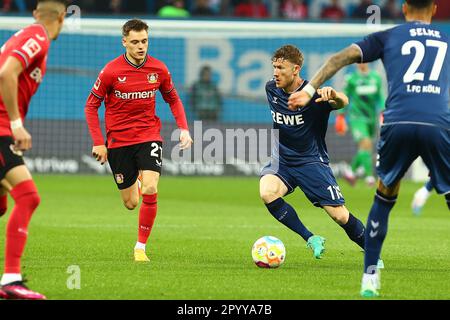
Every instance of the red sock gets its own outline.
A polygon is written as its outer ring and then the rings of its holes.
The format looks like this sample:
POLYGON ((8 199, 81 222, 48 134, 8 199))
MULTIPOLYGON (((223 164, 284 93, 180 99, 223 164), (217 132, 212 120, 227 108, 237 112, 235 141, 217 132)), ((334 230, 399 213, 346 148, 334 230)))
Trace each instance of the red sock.
POLYGON ((2 217, 7 211, 7 195, 4 195, 0 196, 0 217, 2 217))
POLYGON ((149 195, 143 194, 143 201, 140 208, 139 213, 139 223, 138 238, 138 242, 146 244, 151 232, 157 212, 157 194, 149 195))
POLYGON ((15 205, 13 209, 7 225, 6 237, 5 266, 4 273, 21 273, 20 260, 25 247, 28 233, 28 225, 32 215, 40 202, 40 198, 33 180, 28 180, 19 184, 12 189, 10 193, 15 202, 15 205))

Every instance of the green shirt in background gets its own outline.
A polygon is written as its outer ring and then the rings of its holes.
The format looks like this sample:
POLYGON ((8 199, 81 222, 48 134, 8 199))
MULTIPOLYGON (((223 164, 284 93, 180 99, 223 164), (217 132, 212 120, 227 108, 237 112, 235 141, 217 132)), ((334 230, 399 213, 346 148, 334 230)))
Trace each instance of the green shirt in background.
POLYGON ((186 10, 182 8, 175 7, 175 6, 168 5, 163 7, 159 10, 157 14, 159 17, 168 18, 182 18, 189 17, 190 13, 186 10))
POLYGON ((372 123, 377 122, 379 112, 384 109, 384 97, 381 76, 375 71, 371 70, 366 74, 362 74, 361 72, 357 71, 351 74, 346 77, 346 83, 344 91, 349 98, 350 104, 347 110, 341 108, 340 113, 348 113, 350 121, 355 120, 370 122, 372 123))

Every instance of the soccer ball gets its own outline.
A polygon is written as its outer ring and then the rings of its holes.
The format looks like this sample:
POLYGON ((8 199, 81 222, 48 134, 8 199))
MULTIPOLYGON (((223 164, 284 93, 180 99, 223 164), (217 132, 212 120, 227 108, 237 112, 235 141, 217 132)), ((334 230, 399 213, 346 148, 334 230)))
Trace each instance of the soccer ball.
POLYGON ((285 247, 282 241, 275 237, 271 236, 264 236, 257 240, 254 244, 252 248, 252 256, 253 260, 258 267, 265 268, 275 268, 279 267, 283 263, 285 259, 286 253, 285 247))

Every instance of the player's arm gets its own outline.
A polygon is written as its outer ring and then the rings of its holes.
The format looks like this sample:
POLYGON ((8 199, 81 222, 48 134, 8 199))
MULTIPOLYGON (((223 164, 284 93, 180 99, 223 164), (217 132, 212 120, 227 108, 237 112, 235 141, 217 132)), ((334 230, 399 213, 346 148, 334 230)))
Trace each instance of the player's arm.
POLYGON ((318 71, 310 82, 311 86, 318 88, 333 76, 340 70, 344 67, 351 64, 361 61, 362 57, 360 48, 354 45, 352 45, 334 55, 326 61, 326 62, 318 71))
POLYGON ((344 67, 351 64, 362 60, 361 50, 358 46, 352 45, 329 58, 323 66, 319 70, 305 88, 300 91, 295 93, 290 96, 288 104, 289 109, 295 110, 306 105, 310 100, 318 88, 344 67))
MULTIPOLYGON (((349 104, 349 100, 347 96, 344 92, 339 92, 335 90, 331 87, 323 87, 325 88, 318 89, 317 92, 320 97, 314 101, 319 102, 323 102, 327 101, 331 107, 335 110, 341 110, 349 104)), ((347 124, 345 118, 345 113, 338 113, 337 117, 336 115, 335 129, 338 135, 344 135, 347 131, 347 124)))
POLYGON ((85 107, 85 115, 88 128, 93 141, 92 156, 103 165, 107 160, 107 149, 103 135, 101 130, 100 121, 98 114, 98 110, 101 105, 105 95, 108 91, 108 85, 107 76, 106 78, 103 70, 99 76, 87 100, 85 107))
POLYGON ((185 111, 181 100, 177 92, 173 83, 169 72, 167 71, 161 87, 159 88, 165 102, 169 104, 172 113, 174 117, 178 127, 181 131, 180 136, 180 150, 188 149, 192 145, 193 141, 189 132, 185 111))
POLYGON ((101 130, 99 117, 98 114, 98 110, 103 100, 91 93, 86 103, 85 110, 85 115, 88 128, 93 141, 92 156, 103 165, 107 160, 107 150, 101 130))
POLYGON ((342 92, 337 91, 331 87, 325 87, 317 90, 317 92, 320 97, 315 100, 315 102, 319 103, 320 102, 328 102, 334 110, 342 109, 343 108, 349 104, 349 100, 347 96, 342 92))
POLYGON ((32 140, 31 136, 23 126, 18 103, 18 89, 19 77, 24 69, 24 64, 15 57, 11 56, 8 57, 0 71, 0 94, 2 98, 11 123, 11 129, 15 142, 15 149, 24 151, 29 150, 32 146, 32 140))
MULTIPOLYGON (((337 112, 335 120, 335 129, 336 133, 340 136, 345 136, 348 130, 348 127, 346 119, 346 108, 342 108, 337 111, 337 112)), ((351 96, 351 95, 353 88, 352 76, 351 75, 347 75, 345 79, 345 84, 343 92, 347 97, 351 96)))
POLYGON ((177 92, 175 88, 168 93, 163 93, 164 100, 169 104, 172 113, 179 129, 181 129, 180 138, 180 148, 183 150, 189 148, 193 142, 193 141, 190 135, 184 108, 181 100, 179 97, 177 92))

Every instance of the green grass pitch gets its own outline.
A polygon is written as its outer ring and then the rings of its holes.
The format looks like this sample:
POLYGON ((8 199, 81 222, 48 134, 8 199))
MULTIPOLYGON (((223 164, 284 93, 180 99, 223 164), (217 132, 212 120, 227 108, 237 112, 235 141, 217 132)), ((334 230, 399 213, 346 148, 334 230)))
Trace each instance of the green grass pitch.
MULTIPOLYGON (((138 210, 128 211, 122 205, 119 194, 111 177, 87 176, 35 176, 42 202, 31 223, 29 240, 23 261, 25 275, 31 288, 43 293, 52 299, 358 299, 363 261, 363 253, 321 209, 313 208, 299 189, 287 199, 297 210, 305 224, 315 233, 326 237, 326 252, 322 260, 315 260, 303 240, 272 218, 258 198, 258 178, 199 178, 161 177, 159 191, 159 211, 148 247, 151 263, 134 263, 132 255, 137 233, 138 210), (286 262, 278 269, 259 269, 252 263, 251 248, 254 241, 264 235, 272 235, 282 239, 287 249, 286 262), (79 266, 81 289, 68 289, 67 283, 73 283, 67 269, 71 266, 79 266)), ((450 216, 443 197, 433 194, 421 217, 413 217, 409 207, 413 193, 420 185, 404 181, 399 199, 391 215, 388 235, 382 254, 386 268, 382 273, 382 299, 450 299, 450 216)), ((341 187, 350 211, 365 222, 372 202, 374 191, 361 183, 353 189, 341 181, 341 187)), ((4 233, 7 217, 0 218, 2 255, 0 261, 3 266, 4 233)))

